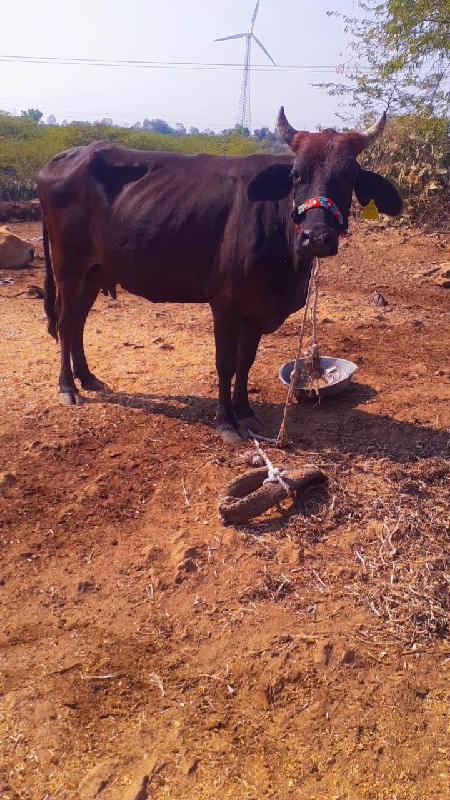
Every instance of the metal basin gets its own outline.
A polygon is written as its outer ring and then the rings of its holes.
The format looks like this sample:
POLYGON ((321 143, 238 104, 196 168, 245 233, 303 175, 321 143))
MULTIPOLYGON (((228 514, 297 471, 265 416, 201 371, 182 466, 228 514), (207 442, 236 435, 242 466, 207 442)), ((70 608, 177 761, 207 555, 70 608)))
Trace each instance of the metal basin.
MULTIPOLYGON (((321 356, 319 362, 320 369, 323 374, 325 380, 329 381, 326 385, 317 389, 309 387, 305 388, 307 377, 305 373, 305 358, 299 358, 299 376, 297 386, 294 390, 294 394, 298 400, 301 397, 316 397, 317 393, 321 397, 329 397, 340 393, 350 384, 353 374, 357 370, 357 366, 352 362, 345 359, 321 356)), ((295 361, 291 361, 282 365, 279 370, 279 378, 284 385, 289 386, 292 373, 295 365, 295 361)))

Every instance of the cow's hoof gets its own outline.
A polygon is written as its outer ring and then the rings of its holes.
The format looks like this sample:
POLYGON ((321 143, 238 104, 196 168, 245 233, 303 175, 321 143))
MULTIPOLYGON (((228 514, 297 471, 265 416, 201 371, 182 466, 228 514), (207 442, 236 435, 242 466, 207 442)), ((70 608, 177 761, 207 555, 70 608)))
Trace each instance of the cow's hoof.
POLYGON ((239 419, 239 426, 246 431, 257 433, 264 429, 264 425, 261 420, 257 417, 253 415, 245 418, 239 419))
POLYGON ((217 429, 219 434, 224 442, 229 445, 233 445, 242 443, 247 437, 245 431, 239 428, 240 432, 231 424, 220 424, 217 429))
POLYGON ((81 405, 84 403, 84 399, 74 390, 68 391, 62 391, 58 393, 58 401, 61 405, 68 406, 77 405, 81 405))
POLYGON ((101 381, 94 376, 93 377, 84 381, 80 381, 82 388, 87 391, 98 392, 107 390, 107 386, 101 381))

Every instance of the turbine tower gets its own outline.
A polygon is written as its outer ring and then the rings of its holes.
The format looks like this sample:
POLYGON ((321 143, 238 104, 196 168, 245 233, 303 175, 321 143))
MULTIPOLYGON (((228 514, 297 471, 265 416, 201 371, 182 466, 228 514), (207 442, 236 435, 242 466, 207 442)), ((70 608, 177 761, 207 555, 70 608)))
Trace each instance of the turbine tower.
POLYGON ((257 0, 255 8, 252 17, 249 30, 245 33, 241 33, 217 39, 214 41, 223 41, 245 37, 246 41, 244 63, 242 81, 237 115, 236 120, 236 125, 243 128, 247 127, 250 131, 251 127, 250 86, 251 58, 251 45, 253 39, 274 65, 276 64, 262 43, 255 35, 253 31, 259 7, 260 0, 257 0))

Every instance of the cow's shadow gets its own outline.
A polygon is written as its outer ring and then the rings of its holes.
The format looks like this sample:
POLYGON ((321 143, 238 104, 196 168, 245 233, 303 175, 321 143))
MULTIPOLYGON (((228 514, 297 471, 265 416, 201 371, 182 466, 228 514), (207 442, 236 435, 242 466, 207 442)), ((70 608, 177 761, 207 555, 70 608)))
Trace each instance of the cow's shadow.
MULTIPOLYGON (((418 423, 398 421, 389 416, 372 413, 360 407, 370 403, 377 393, 372 387, 354 382, 345 392, 340 395, 319 401, 305 399, 293 404, 289 417, 289 436, 295 448, 320 452, 332 449, 345 453, 380 459, 387 458, 397 462, 408 462, 413 458, 450 457, 450 433, 446 430, 428 427, 418 423)), ((217 401, 209 398, 185 395, 164 396, 149 394, 105 391, 98 395, 98 402, 142 410, 151 415, 159 415, 188 424, 203 424, 213 429, 217 401)), ((255 413, 266 424, 262 434, 269 438, 277 438, 285 404, 251 401, 255 413)))

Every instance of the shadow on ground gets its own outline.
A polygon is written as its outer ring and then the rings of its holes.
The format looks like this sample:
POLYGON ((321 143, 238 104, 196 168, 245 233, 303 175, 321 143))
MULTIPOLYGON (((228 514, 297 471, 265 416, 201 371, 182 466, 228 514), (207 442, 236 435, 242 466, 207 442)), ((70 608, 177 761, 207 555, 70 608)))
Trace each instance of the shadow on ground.
MULTIPOLYGON (((389 416, 371 413, 359 407, 370 402, 377 394, 371 386, 354 383, 347 393, 319 401, 305 399, 291 407, 288 428, 293 447, 316 452, 334 449, 344 453, 403 462, 419 458, 442 457, 450 457, 450 435, 448 431, 425 426, 419 423, 398 421, 389 416)), ((213 399, 182 395, 166 397, 140 393, 103 392, 89 402, 99 402, 142 410, 153 415, 159 415, 188 424, 204 424, 213 429, 216 403, 213 399)), ((253 402, 255 414, 265 423, 264 436, 276 439, 283 414, 283 404, 253 402)))

